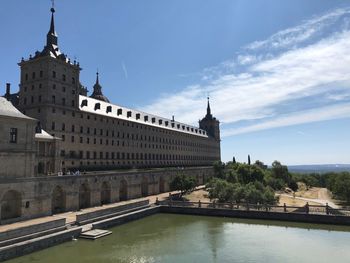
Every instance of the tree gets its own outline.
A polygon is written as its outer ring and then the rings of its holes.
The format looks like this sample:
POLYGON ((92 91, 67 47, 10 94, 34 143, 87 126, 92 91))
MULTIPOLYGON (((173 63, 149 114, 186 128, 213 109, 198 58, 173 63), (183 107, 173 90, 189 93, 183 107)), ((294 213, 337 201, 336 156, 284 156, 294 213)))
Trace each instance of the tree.
POLYGON ((336 195, 338 197, 343 200, 344 200, 349 203, 350 201, 350 174, 348 173, 342 173, 337 176, 334 186, 334 192, 336 195))
POLYGON ((223 179, 224 177, 225 167, 225 163, 224 163, 220 161, 215 161, 213 164, 214 171, 214 175, 215 177, 223 179))
POLYGON ((232 163, 235 164, 236 162, 236 160, 234 156, 233 155, 232 163))
POLYGON ((272 164, 272 175, 274 178, 283 180, 284 183, 287 184, 289 183, 291 179, 291 175, 289 174, 287 166, 283 165, 279 162, 278 161, 274 161, 272 164))
POLYGON ((263 161, 256 160, 254 164, 256 166, 264 170, 265 170, 269 167, 262 162, 263 161))
POLYGON ((176 175, 172 181, 170 183, 170 188, 172 191, 177 190, 179 190, 181 196, 186 193, 191 191, 195 188, 196 184, 196 182, 194 178, 187 176, 186 177, 183 173, 179 173, 181 174, 176 175))
POLYGON ((250 155, 248 155, 248 165, 252 164, 251 163, 250 155))

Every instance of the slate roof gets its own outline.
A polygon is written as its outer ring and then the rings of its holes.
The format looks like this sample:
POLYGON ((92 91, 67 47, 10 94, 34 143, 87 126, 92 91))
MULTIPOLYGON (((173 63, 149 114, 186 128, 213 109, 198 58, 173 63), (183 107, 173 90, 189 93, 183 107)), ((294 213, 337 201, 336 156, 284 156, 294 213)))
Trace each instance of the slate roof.
POLYGON ((0 97, 0 116, 2 116, 18 118, 31 120, 35 120, 36 119, 27 116, 22 113, 16 108, 12 105, 12 103, 5 98, 4 97, 0 97))

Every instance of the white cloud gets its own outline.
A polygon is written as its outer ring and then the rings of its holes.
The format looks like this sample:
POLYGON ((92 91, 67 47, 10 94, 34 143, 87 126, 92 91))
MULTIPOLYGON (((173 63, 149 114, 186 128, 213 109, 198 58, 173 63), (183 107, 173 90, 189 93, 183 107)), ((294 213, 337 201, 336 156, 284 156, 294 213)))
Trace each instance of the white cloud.
POLYGON ((278 32, 266 40, 260 41, 256 41, 246 46, 246 48, 251 50, 265 48, 284 48, 292 46, 308 40, 313 37, 317 36, 317 34, 322 33, 328 26, 332 25, 341 18, 345 15, 350 13, 350 8, 340 8, 320 16, 316 16, 295 27, 289 28, 278 32))
MULTIPOLYGON (((320 108, 288 115, 279 117, 271 120, 264 121, 260 123, 243 127, 232 129, 227 129, 222 132, 222 137, 225 137, 240 134, 258 131, 268 129, 282 127, 314 122, 327 120, 336 119, 346 118, 350 116, 350 103, 344 104, 320 108)), ((305 133, 297 132, 303 134, 305 133)))
POLYGON ((124 62, 123 61, 121 65, 124 73, 125 79, 128 79, 128 72, 126 66, 124 62))
POLYGON ((274 42, 276 46, 282 47, 298 43, 306 39, 310 41, 306 46, 286 50, 272 56, 269 50, 261 50, 259 54, 249 54, 246 50, 235 58, 204 70, 201 81, 205 80, 205 84, 199 84, 188 87, 176 94, 165 94, 151 104, 143 108, 144 111, 155 112, 159 115, 169 117, 174 114, 179 121, 195 124, 197 120, 204 116, 206 104, 205 95, 210 92, 213 114, 224 124, 221 134, 228 136, 252 131, 336 118, 343 116, 344 111, 349 113, 350 79, 350 34, 349 23, 337 23, 345 16, 349 16, 350 9, 338 9, 322 16, 305 22, 301 25, 277 33, 267 40, 258 44, 256 43, 249 48, 260 49, 274 42), (311 40, 316 31, 321 31, 326 27, 334 26, 332 33, 321 39, 311 40), (244 66, 244 71, 239 73, 236 67, 240 64, 244 66), (310 97, 316 101, 315 105, 311 105, 310 97), (230 128, 233 123, 236 128, 230 128), (338 104, 328 104, 333 102, 338 104))

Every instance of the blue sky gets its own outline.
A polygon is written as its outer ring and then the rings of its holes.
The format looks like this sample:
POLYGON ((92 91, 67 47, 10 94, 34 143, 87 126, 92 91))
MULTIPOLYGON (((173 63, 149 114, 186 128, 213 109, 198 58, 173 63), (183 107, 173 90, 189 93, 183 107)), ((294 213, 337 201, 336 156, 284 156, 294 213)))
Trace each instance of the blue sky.
MULTIPOLYGON (((104 93, 114 103, 143 110, 166 117, 174 115, 177 120, 194 124, 206 113, 206 94, 210 94, 213 114, 221 121, 222 145, 222 160, 229 161, 234 155, 238 161, 246 161, 247 155, 269 164, 276 159, 286 164, 349 163, 350 143, 348 132, 350 125, 350 1, 324 0, 222 0, 218 1, 190 0, 165 1, 161 0, 140 1, 88 0, 56 0, 56 30, 58 34, 60 49, 70 57, 78 59, 82 68, 81 81, 91 92, 95 79, 95 72, 98 67, 104 93)), ((27 1, 23 0, 1 1, 0 8, 0 86, 3 94, 6 81, 12 83, 13 90, 18 89, 19 69, 16 63, 43 47, 49 26, 50 0, 27 1)))

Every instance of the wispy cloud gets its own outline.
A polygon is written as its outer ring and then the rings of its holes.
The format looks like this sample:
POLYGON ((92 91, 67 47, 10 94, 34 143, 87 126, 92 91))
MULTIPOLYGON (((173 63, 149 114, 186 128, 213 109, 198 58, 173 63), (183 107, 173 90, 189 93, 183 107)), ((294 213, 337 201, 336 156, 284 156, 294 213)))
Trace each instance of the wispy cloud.
POLYGON ((124 62, 122 62, 121 65, 124 73, 125 79, 128 79, 128 72, 126 66, 124 62))
POLYGON ((222 123, 222 136, 227 136, 279 127, 346 117, 350 116, 350 52, 350 8, 343 8, 334 10, 320 16, 312 18, 295 27, 278 32, 266 40, 255 42, 243 48, 235 57, 215 66, 203 70, 202 75, 197 84, 185 88, 177 94, 164 94, 150 105, 143 107, 145 111, 155 112, 159 115, 166 116, 176 115, 179 120, 186 122, 193 123, 203 116, 205 105, 205 96, 209 91, 214 113, 222 123))

